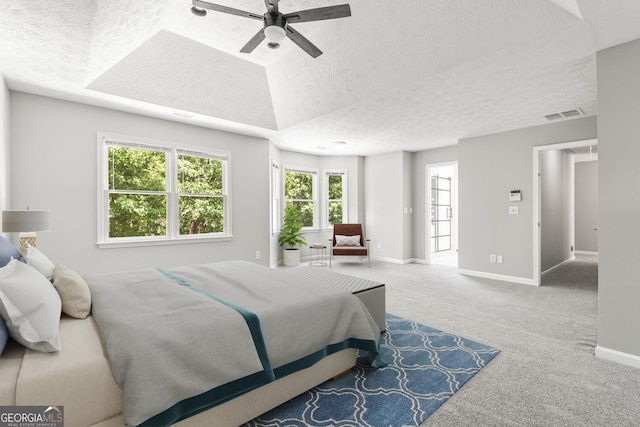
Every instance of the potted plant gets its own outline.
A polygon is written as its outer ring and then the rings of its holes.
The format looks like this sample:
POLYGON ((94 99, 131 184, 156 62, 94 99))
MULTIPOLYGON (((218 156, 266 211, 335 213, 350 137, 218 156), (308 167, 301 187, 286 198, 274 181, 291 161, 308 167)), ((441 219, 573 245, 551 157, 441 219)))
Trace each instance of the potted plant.
POLYGON ((300 264, 300 246, 306 245, 306 241, 301 230, 303 226, 299 212, 294 203, 287 203, 284 213, 283 222, 279 236, 279 243, 283 250, 283 262, 285 266, 296 266, 300 264))

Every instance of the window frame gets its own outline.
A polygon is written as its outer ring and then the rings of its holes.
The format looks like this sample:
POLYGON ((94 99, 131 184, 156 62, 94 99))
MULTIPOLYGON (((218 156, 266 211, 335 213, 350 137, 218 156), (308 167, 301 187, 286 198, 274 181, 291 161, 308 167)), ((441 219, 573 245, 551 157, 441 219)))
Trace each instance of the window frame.
POLYGON ((271 221, 272 235, 279 233, 282 225, 282 213, 284 208, 282 205, 283 186, 282 181, 283 176, 280 165, 277 161, 273 160, 271 166, 271 221))
POLYGON ((318 169, 294 166, 289 166, 285 165, 283 169, 282 178, 282 207, 280 210, 280 215, 282 216, 287 203, 290 199, 286 199, 286 193, 285 189, 286 183, 286 176, 287 172, 308 174, 312 175, 312 199, 309 200, 305 199, 292 199, 290 200, 303 201, 309 201, 313 203, 313 225, 301 228, 306 232, 317 230, 319 230, 319 212, 318 205, 319 207, 318 192, 318 177, 319 173, 318 169))
POLYGON ((137 137, 127 136, 103 132, 97 132, 97 246, 101 248, 109 248, 197 243, 219 241, 228 241, 232 239, 231 216, 231 153, 227 151, 205 147, 193 146, 137 137), (109 189, 108 151, 108 147, 113 145, 134 148, 140 148, 165 152, 165 179, 166 185, 164 193, 167 197, 167 210, 166 214, 167 234, 162 236, 109 237, 109 196, 113 191, 109 189), (223 204, 223 213, 224 217, 223 232, 187 235, 179 235, 179 200, 182 195, 191 193, 178 193, 178 155, 198 156, 215 159, 222 161, 222 194, 223 204))
POLYGON ((323 223, 323 229, 328 230, 333 229, 333 225, 329 225, 329 210, 330 202, 335 199, 329 199, 329 177, 332 176, 338 175, 342 176, 342 219, 343 223, 349 223, 348 214, 348 204, 347 171, 346 169, 323 169, 323 181, 324 185, 323 192, 323 200, 325 205, 323 210, 324 214, 323 223))

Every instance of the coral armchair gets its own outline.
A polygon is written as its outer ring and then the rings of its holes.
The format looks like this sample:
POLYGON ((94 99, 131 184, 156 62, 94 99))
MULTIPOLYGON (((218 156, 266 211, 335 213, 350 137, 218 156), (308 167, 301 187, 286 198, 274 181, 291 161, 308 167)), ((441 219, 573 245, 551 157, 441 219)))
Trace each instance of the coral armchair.
POLYGON ((369 267, 370 267, 370 262, 369 239, 365 238, 363 233, 362 224, 334 224, 333 237, 330 241, 330 268, 334 256, 357 256, 362 259, 367 258, 369 267))

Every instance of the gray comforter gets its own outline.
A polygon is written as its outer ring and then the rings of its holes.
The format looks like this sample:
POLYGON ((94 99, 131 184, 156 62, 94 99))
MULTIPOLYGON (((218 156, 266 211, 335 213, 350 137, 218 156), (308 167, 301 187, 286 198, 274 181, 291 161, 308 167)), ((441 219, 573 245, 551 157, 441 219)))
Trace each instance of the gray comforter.
POLYGON ((347 292, 321 283, 295 281, 283 270, 275 270, 244 261, 233 261, 160 269, 150 269, 84 277, 90 287, 93 301, 93 314, 98 325, 115 380, 123 390, 123 411, 126 425, 167 425, 211 407, 310 364, 326 354, 348 347, 353 347, 376 351, 379 337, 377 326, 360 300, 347 292))

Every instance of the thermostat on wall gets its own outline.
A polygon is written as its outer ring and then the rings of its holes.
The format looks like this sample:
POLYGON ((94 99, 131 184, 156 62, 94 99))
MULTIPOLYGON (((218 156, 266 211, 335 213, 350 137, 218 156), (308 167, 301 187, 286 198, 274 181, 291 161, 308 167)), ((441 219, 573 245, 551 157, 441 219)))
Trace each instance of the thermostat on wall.
POLYGON ((509 197, 509 201, 511 202, 520 201, 522 200, 520 190, 511 190, 509 197))

